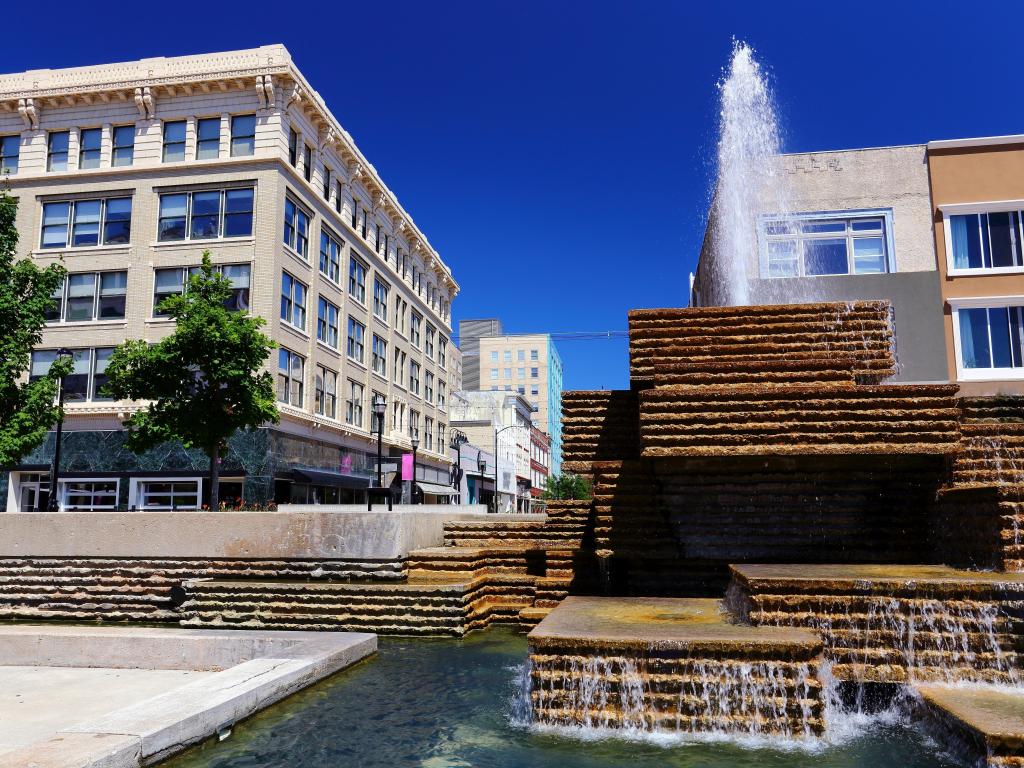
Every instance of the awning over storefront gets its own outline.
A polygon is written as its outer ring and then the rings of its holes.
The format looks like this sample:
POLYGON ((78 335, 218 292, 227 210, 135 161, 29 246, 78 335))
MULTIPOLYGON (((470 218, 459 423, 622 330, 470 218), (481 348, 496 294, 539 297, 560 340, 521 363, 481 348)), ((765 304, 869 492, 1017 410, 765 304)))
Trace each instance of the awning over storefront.
POLYGON ((322 470, 304 469, 295 468, 291 470, 294 481, 314 485, 353 489, 366 489, 370 483, 369 478, 342 474, 322 470))
POLYGON ((448 497, 456 495, 460 492, 450 486, 424 482, 417 482, 417 487, 424 493, 440 496, 448 497))

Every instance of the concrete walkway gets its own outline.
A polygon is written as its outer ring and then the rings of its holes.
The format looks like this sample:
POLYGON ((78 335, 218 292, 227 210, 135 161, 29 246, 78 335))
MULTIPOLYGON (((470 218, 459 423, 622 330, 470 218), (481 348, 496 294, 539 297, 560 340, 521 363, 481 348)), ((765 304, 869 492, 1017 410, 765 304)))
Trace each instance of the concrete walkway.
POLYGON ((136 768, 156 762, 209 737, 273 703, 352 664, 377 650, 375 634, 328 632, 213 631, 119 627, 0 626, 0 768, 136 768))

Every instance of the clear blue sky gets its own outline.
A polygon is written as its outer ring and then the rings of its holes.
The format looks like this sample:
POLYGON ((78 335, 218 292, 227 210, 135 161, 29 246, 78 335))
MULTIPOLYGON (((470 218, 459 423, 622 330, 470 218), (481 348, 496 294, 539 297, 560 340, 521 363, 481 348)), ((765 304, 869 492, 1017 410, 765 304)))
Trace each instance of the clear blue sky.
MULTIPOLYGON (((69 66, 283 43, 454 271, 462 290, 454 305, 455 317, 499 316, 509 332, 624 330, 628 308, 683 305, 701 238, 713 165, 717 120, 716 85, 734 36, 749 41, 773 76, 789 151, 915 143, 931 139, 1024 132, 1024 105, 1020 85, 1024 3, 900 2, 871 3, 779 2, 765 3, 456 1, 365 3, 133 4, 127 13, 67 3, 11 3, 4 12, 5 38, 0 50, 0 71, 69 66)), ((567 389, 625 387, 628 380, 625 341, 560 342, 567 389)))

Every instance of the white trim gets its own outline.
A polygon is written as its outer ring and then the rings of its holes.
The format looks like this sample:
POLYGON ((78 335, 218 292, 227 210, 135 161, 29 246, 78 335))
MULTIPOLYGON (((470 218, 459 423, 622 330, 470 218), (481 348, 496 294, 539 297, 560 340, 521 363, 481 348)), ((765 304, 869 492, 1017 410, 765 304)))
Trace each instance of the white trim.
POLYGON ((130 477, 128 505, 130 509, 135 508, 143 511, 150 510, 170 510, 170 507, 143 507, 139 505, 140 492, 139 487, 141 483, 156 482, 197 482, 197 509, 202 506, 203 488, 204 479, 200 476, 177 476, 149 477, 130 477))
POLYGON ((951 309, 968 308, 985 308, 1005 306, 1015 306, 1019 305, 1024 306, 1024 295, 1003 295, 999 296, 947 297, 946 302, 951 309))
POLYGON ((1015 200, 1000 200, 942 204, 938 206, 939 210, 948 215, 961 215, 977 213, 1002 212, 1024 209, 1024 200, 1019 199, 1015 200))
POLYGON ((957 139, 947 140, 935 140, 927 142, 927 147, 929 151, 943 149, 967 147, 992 146, 1016 144, 1024 144, 1024 134, 1009 135, 957 139))
POLYGON ((106 483, 113 482, 115 485, 114 495, 115 499, 113 506, 103 506, 83 508, 75 508, 76 511, 109 510, 117 509, 120 497, 120 477, 82 477, 74 476, 68 477, 62 476, 58 478, 58 503, 60 511, 66 511, 66 487, 67 483, 72 482, 106 483))

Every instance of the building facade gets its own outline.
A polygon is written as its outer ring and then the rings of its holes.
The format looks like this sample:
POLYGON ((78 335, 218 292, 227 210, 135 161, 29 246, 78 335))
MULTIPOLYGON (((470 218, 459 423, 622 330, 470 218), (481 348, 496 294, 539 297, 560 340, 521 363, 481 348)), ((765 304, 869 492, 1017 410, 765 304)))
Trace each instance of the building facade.
POLYGON ((944 308, 944 323, 949 379, 959 384, 964 395, 1024 394, 1024 363, 1021 350, 1024 346, 1024 135, 930 142, 928 146, 929 169, 933 201, 934 240, 944 308))
POLYGON ((562 408, 563 368, 561 358, 551 337, 547 334, 501 335, 501 323, 496 320, 462 320, 459 325, 460 344, 464 358, 464 385, 466 389, 515 392, 529 402, 533 412, 532 423, 550 436, 550 470, 553 475, 560 473, 562 446, 562 408))
MULTIPOLYGON (((265 367, 277 380, 281 424, 234 436, 223 462, 221 498, 307 502, 357 501, 375 471, 376 440, 370 404, 376 394, 387 399, 383 441, 390 457, 410 451, 412 436, 419 439, 418 461, 441 477, 449 473, 447 402, 453 382, 450 312, 458 287, 449 269, 280 45, 241 51, 0 76, 0 169, 18 203, 19 256, 44 265, 61 260, 69 274, 32 362, 31 376, 44 373, 61 346, 73 351, 74 371, 68 378, 61 502, 64 508, 197 507, 205 496, 205 457, 172 445, 137 457, 125 450, 121 420, 138 404, 109 401, 101 391, 111 349, 126 339, 158 340, 174 330, 156 307, 164 297, 183 291, 204 250, 235 286, 234 307, 266 319, 266 331, 279 346, 265 367)), ((3 479, 7 510, 44 507, 54 440, 50 439, 3 479)))
MULTIPOLYGON (((759 201, 749 242, 756 243, 747 257, 746 270, 749 299, 752 304, 771 304, 884 299, 892 304, 900 381, 938 381, 947 379, 939 271, 935 265, 927 152, 924 144, 906 146, 780 155, 776 161, 776 176, 784 187, 785 212, 777 209, 779 198, 767 193, 754 195, 759 201)), ((696 274, 692 278, 690 304, 696 306, 712 306, 725 302, 721 271, 715 268, 715 227, 724 226, 713 203, 696 274)))
POLYGON ((544 505, 543 496, 547 486, 547 481, 550 474, 550 438, 547 433, 533 426, 530 433, 531 440, 530 459, 530 489, 535 510, 544 505))

